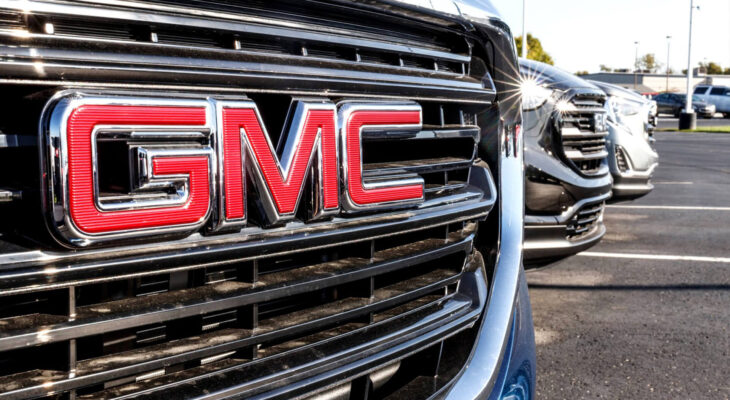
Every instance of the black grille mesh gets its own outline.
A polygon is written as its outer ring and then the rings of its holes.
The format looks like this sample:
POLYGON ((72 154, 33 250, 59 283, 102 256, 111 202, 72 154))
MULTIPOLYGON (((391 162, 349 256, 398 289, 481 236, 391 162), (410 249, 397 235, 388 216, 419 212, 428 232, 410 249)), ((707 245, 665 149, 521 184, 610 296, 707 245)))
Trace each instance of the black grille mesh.
POLYGON ((602 218, 605 203, 601 202, 584 206, 580 209, 572 219, 567 223, 566 236, 569 240, 579 240, 584 237, 591 235, 597 228, 602 218))

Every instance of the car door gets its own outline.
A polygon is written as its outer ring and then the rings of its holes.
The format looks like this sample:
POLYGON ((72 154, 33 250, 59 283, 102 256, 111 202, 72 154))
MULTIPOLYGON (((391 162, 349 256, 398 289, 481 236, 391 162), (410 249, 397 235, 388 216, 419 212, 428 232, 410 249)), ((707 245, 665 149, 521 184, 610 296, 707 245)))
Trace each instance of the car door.
POLYGON ((675 94, 671 94, 670 97, 672 105, 671 106, 671 113, 675 115, 676 116, 678 116, 682 109, 684 108, 686 100, 684 96, 682 96, 675 94))
POLYGON ((714 104, 719 112, 723 108, 722 105, 725 89, 724 87, 713 86, 704 100, 711 104, 714 104))
POLYGON ((673 112, 670 101, 669 94, 663 93, 656 96, 654 100, 656 100, 658 113, 662 114, 663 113, 668 113, 673 114, 673 112))
POLYGON ((726 113, 724 114, 730 113, 730 88, 724 87, 721 93, 717 97, 715 104, 717 108, 717 112, 726 113))

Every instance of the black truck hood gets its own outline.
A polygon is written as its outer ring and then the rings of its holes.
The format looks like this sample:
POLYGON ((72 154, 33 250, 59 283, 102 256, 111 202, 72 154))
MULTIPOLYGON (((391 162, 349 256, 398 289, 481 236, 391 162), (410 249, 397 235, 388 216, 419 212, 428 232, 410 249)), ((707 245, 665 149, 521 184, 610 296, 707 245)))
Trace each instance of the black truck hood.
POLYGON ((600 92, 601 90, 595 85, 570 73, 556 67, 540 62, 520 58, 519 62, 521 76, 525 79, 535 79, 538 84, 544 85, 550 88, 564 91, 578 89, 592 89, 600 92))

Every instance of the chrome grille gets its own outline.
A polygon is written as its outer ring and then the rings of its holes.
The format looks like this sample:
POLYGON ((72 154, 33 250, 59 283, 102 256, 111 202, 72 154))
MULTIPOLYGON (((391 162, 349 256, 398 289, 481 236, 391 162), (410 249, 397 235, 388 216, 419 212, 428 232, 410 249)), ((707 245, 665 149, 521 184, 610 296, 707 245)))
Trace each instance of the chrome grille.
POLYGON ((566 160, 572 168, 583 174, 588 176, 601 174, 605 172, 605 161, 608 154, 606 147, 606 139, 608 132, 603 124, 597 124, 597 118, 605 118, 603 103, 605 99, 596 95, 585 96, 577 95, 570 100, 572 107, 562 113, 560 117, 560 140, 562 144, 562 151, 566 160))
MULTIPOLYGON (((372 12, 344 15, 336 6, 319 3, 307 18, 261 1, 238 5, 196 0, 196 12, 174 13, 146 2, 121 2, 115 8, 87 2, 29 2, 23 4, 31 17, 13 20, 22 10, 3 4, 11 18, 0 17, 0 52, 9 56, 0 63, 14 82, 0 81, 0 86, 26 85, 12 96, 32 102, 68 86, 104 90, 139 89, 157 94, 176 90, 190 96, 215 95, 246 96, 279 118, 283 116, 293 96, 314 95, 336 101, 354 98, 415 100, 423 107, 423 130, 409 135, 363 136, 364 179, 417 174, 426 181, 426 201, 416 208, 345 216, 309 223, 298 221, 266 229, 252 223, 240 232, 209 236, 199 233, 183 239, 118 248, 64 252, 46 242, 24 240, 38 232, 15 231, 31 224, 21 219, 0 235, 0 298, 0 398, 188 397, 201 394, 201 388, 244 397, 306 397, 328 386, 376 399, 410 392, 428 382, 425 398, 454 376, 469 356, 476 322, 487 301, 482 259, 473 249, 476 227, 495 205, 496 195, 490 172, 475 154, 482 131, 477 116, 496 96, 483 62, 470 54, 467 39, 454 31, 433 29, 421 21, 406 30, 393 15, 378 22, 372 12), (402 364, 388 384, 375 388, 373 375, 402 364), (39 82, 33 62, 43 59, 43 77, 39 82), (33 51, 22 44, 33 39, 33 51)), ((0 148, 3 159, 38 166, 33 144, 20 157, 18 147, 0 148)), ((37 122, 28 132, 3 120, 0 129, 18 137, 36 138, 37 122)), ((37 204, 22 195, 13 205, 37 212, 37 204)), ((17 192, 30 193, 39 187, 30 179, 17 192)), ((17 187, 14 177, 2 176, 0 187, 17 187)), ((0 208, 0 215, 18 216, 27 214, 0 208)), ((172 1, 156 1, 157 6, 184 4, 172 1)), ((24 110, 27 122, 39 117, 24 110)))

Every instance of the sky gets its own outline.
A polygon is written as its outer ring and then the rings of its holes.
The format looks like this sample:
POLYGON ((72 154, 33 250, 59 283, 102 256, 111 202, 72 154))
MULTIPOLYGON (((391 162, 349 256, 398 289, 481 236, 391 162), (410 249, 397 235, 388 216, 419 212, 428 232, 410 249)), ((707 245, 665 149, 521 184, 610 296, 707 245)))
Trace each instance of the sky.
MULTIPOLYGON (((687 68, 690 0, 527 0, 527 31, 540 39, 544 49, 554 58, 555 65, 571 72, 583 71, 598 72, 601 63, 613 68, 629 68, 633 66, 637 40, 639 55, 653 52, 662 66, 661 73, 667 63, 667 36, 673 36, 670 40, 669 64, 674 71, 678 73, 687 68)), ((703 61, 713 61, 721 64, 724 69, 730 67, 730 0, 694 0, 695 5, 701 8, 694 13, 693 36, 692 40, 693 65, 703 61)), ((516 37, 522 34, 522 0, 492 0, 516 37)))

